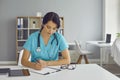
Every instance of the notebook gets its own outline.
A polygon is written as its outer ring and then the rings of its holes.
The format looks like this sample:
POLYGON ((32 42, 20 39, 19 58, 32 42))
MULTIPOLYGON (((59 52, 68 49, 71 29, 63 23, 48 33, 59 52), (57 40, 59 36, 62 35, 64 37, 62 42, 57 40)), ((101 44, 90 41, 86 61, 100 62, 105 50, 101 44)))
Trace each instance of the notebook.
POLYGON ((8 76, 12 77, 13 76, 30 76, 29 70, 27 69, 18 69, 14 70, 10 70, 8 76))

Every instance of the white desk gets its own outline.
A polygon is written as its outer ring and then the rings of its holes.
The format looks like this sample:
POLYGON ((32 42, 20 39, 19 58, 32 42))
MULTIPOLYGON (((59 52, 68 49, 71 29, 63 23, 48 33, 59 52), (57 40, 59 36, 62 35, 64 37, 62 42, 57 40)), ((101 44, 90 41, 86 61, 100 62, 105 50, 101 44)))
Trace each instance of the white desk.
MULTIPOLYGON (((117 77, 111 73, 99 66, 95 64, 81 64, 77 65, 75 70, 63 70, 59 72, 53 73, 48 75, 44 75, 36 74, 31 72, 31 74, 30 72, 31 76, 23 77, 9 77, 6 75, 0 75, 0 80, 120 80, 120 78, 117 77)), ((3 68, 7 67, 15 69, 15 68, 17 69, 21 67, 15 66, 0 66, 0 68, 3 67, 1 68, 5 67, 3 68)))
POLYGON ((93 45, 98 46, 100 49, 100 64, 102 67, 103 58, 103 54, 105 54, 104 51, 105 48, 110 47, 112 46, 112 42, 110 43, 98 43, 100 42, 104 42, 102 41, 89 41, 85 42, 88 43, 86 45, 90 44, 93 45))

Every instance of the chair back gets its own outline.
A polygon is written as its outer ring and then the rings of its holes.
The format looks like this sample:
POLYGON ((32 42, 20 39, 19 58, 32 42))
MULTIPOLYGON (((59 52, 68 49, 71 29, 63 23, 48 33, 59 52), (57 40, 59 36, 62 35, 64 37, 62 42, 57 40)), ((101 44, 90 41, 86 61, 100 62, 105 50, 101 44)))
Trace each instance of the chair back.
MULTIPOLYGON (((18 59, 18 66, 22 66, 21 61, 24 50, 23 48, 20 52, 21 53, 17 53, 19 54, 18 59)), ((31 56, 30 55, 29 62, 31 60, 31 56)))
POLYGON ((76 47, 76 51, 79 53, 81 53, 81 47, 80 43, 76 40, 74 40, 76 47))

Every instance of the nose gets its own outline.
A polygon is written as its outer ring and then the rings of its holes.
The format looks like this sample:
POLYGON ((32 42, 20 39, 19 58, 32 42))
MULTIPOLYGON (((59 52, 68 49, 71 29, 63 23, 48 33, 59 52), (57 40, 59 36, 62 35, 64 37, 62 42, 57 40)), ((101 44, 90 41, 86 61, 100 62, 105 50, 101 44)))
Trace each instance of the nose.
POLYGON ((50 35, 51 34, 55 31, 51 29, 49 31, 50 35))

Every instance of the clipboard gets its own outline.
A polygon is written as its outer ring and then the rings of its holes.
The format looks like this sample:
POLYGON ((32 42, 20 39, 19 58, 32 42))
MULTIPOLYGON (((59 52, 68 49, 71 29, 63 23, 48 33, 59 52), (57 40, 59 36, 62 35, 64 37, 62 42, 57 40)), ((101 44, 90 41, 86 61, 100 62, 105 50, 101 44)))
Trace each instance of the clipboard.
POLYGON ((31 72, 43 75, 47 75, 53 73, 61 71, 60 69, 49 67, 47 67, 41 70, 28 69, 31 71, 29 72, 31 72))

